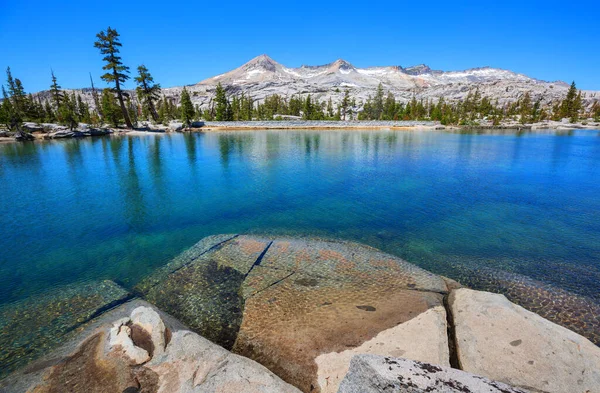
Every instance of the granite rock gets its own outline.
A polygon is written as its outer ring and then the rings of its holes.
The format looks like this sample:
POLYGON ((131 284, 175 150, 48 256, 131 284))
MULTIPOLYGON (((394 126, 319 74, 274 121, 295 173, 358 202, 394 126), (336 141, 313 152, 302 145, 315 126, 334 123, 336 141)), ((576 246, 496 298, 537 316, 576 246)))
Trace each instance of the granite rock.
POLYGON ((587 393, 599 391, 600 383, 600 349, 587 339, 574 332, 553 323, 509 301, 502 295, 462 288, 454 291, 450 294, 449 301, 454 322, 458 360, 463 370, 481 375, 530 390, 557 393, 562 392, 587 393))
POLYGON ((395 358, 373 355, 358 355, 352 358, 349 371, 340 385, 339 393, 424 393, 429 392, 452 393, 527 393, 524 390, 459 370, 422 362, 399 358, 395 358))

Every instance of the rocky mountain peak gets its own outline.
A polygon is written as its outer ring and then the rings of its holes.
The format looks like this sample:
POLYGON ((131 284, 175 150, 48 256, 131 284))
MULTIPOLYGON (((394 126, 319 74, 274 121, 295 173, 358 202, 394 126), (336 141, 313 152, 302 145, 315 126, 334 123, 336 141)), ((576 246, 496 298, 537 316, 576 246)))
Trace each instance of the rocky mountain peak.
POLYGON ((421 75, 426 73, 430 73, 432 71, 430 67, 424 64, 421 64, 413 66, 405 68, 404 67, 404 72, 410 75, 421 75))
POLYGON ((265 53, 254 58, 241 67, 245 69, 260 69, 268 71, 275 72, 279 64, 267 55, 265 53))

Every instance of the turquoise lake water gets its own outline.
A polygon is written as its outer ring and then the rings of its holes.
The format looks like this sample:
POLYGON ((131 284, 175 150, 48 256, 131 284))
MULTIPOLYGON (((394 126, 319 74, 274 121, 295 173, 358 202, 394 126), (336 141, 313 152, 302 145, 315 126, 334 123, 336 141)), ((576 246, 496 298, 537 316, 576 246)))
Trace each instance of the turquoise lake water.
POLYGON ((600 301, 600 131, 579 130, 572 132, 543 131, 532 133, 475 133, 380 131, 262 131, 128 136, 0 145, 0 303, 12 302, 66 284, 108 278, 129 288, 150 272, 207 235, 222 233, 258 233, 308 235, 355 240, 387 251, 433 271, 460 279, 464 269, 484 268, 494 272, 506 272, 600 301))

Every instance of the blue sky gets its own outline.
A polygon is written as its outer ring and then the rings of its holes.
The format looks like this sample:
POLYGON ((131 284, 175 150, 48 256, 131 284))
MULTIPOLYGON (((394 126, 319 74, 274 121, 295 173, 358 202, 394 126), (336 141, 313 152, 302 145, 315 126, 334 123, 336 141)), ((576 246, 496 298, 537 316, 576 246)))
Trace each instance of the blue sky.
POLYGON ((457 70, 481 66, 490 66, 508 69, 546 80, 576 81, 580 89, 600 89, 600 1, 555 2, 551 1, 477 1, 457 2, 433 0, 426 2, 381 1, 377 2, 331 1, 213 1, 209 2, 149 1, 100 2, 88 1, 16 1, 0 0, 0 67, 10 66, 14 75, 22 80, 27 91, 47 89, 50 83, 50 68, 54 70, 63 88, 89 86, 89 71, 93 75, 98 86, 104 86, 99 77, 101 73, 101 57, 93 44, 96 33, 110 25, 121 33, 123 60, 133 71, 138 64, 145 64, 158 82, 164 87, 195 83, 208 77, 230 70, 263 53, 288 66, 324 64, 342 58, 360 67, 379 65, 410 65, 425 63, 435 69, 457 70), (113 14, 118 4, 119 14, 113 14))

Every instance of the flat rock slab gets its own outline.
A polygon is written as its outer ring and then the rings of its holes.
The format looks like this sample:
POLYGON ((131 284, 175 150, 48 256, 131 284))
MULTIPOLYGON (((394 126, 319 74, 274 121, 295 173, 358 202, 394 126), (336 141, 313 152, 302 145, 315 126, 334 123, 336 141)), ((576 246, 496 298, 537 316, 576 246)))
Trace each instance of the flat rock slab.
POLYGON ((358 355, 352 358, 349 371, 340 385, 339 393, 427 393, 431 392, 448 393, 526 393, 526 391, 512 387, 506 384, 447 367, 442 367, 432 364, 400 358, 395 358, 373 355, 358 355))
MULTIPOLYGON (((214 237, 198 249, 202 251, 176 258, 176 263, 144 281, 138 288, 144 298, 182 321, 197 333, 234 352, 258 361, 288 382, 307 392, 320 391, 316 359, 321 354, 335 353, 358 347, 384 331, 405 323, 431 309, 441 307, 448 288, 443 279, 403 260, 372 248, 354 243, 316 239, 275 238, 229 235, 229 239, 214 237)), ((445 324, 427 324, 436 330, 422 334, 431 335, 431 345, 422 345, 420 356, 448 361, 448 353, 423 354, 433 347, 448 346, 445 324)), ((399 349, 390 342, 382 353, 399 349)), ((406 329, 403 343, 417 340, 408 336, 406 329)))
POLYGON ((34 363, 0 383, 0 391, 10 393, 22 392, 49 393, 119 393, 123 392, 188 393, 220 392, 227 393, 300 393, 297 389, 286 383, 258 363, 234 354, 188 330, 176 320, 142 300, 133 300, 99 317, 76 337, 52 353, 47 358, 34 363))
POLYGON ((466 371, 481 375, 527 389, 556 393, 563 392, 584 393, 600 391, 600 348, 578 334, 551 322, 509 301, 502 295, 465 289, 457 289, 451 293, 449 300, 455 326, 457 352, 461 368, 466 371))
POLYGON ((50 292, 0 307, 0 379, 10 372, 26 364, 59 345, 64 340, 65 336, 107 309, 126 301, 130 296, 127 291, 111 281, 101 281, 70 285, 54 289, 50 292))

